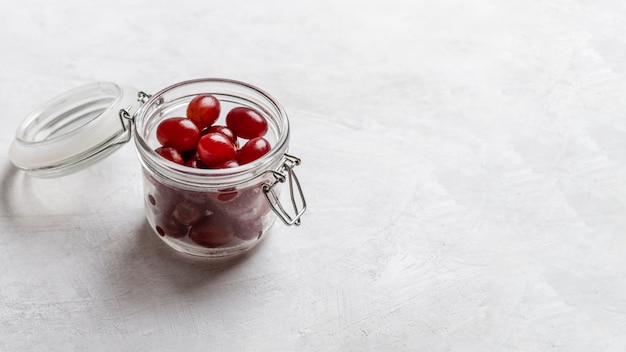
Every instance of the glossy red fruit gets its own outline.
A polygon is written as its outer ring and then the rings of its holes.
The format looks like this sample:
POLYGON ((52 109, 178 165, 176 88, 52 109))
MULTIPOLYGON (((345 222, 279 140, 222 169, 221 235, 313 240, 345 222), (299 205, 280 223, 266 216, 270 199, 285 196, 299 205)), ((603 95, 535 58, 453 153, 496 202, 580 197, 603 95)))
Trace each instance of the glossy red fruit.
POLYGON ((180 152, 176 149, 172 147, 160 147, 155 150, 155 152, 164 158, 178 164, 183 164, 184 162, 183 158, 180 152))
POLYGON ((220 133, 212 132, 201 137, 197 146, 197 151, 199 159, 209 168, 225 163, 232 160, 236 160, 237 156, 237 152, 235 147, 228 137, 220 133))
POLYGON ((243 240, 251 240, 258 239, 262 236, 263 232, 263 223, 260 218, 247 221, 237 221, 234 225, 235 237, 239 238, 243 240))
POLYGON ((219 125, 213 125, 202 131, 203 135, 208 133, 215 132, 223 134, 229 138, 235 145, 237 141, 237 137, 232 130, 225 126, 219 125))
POLYGON ((167 212, 171 213, 175 207, 183 198, 183 194, 178 190, 168 186, 149 176, 150 180, 154 186, 154 189, 149 196, 148 200, 153 209, 154 207, 154 212, 161 213, 167 212))
POLYGON ((200 205, 195 203, 189 202, 180 202, 176 207, 172 213, 172 216, 180 223, 184 225, 192 225, 200 220, 205 214, 205 209, 200 205))
POLYGON ((155 216, 155 220, 156 224, 155 228, 157 232, 160 236, 167 236, 175 238, 179 238, 184 237, 187 233, 189 227, 181 223, 169 214, 160 214, 155 216))
POLYGON ((189 151, 195 148, 200 137, 200 131, 194 122, 189 119, 182 117, 172 117, 161 121, 157 127, 156 134, 157 139, 162 146, 167 147, 172 147, 181 152, 189 151))
POLYGON ((196 150, 192 150, 192 154, 191 152, 184 153, 182 154, 184 161, 184 165, 193 168, 206 169, 207 167, 206 166, 199 158, 196 150))
POLYGON ((208 168, 198 159, 189 159, 184 162, 184 165, 191 168, 202 169, 208 168))
POLYGON ((208 94, 195 96, 188 105, 186 113, 187 117, 193 121, 200 129, 210 126, 218 119, 221 108, 219 100, 212 95, 208 94))
POLYGON ((189 238, 195 243, 205 247, 212 248, 224 245, 230 242, 234 237, 234 231, 233 226, 216 215, 209 215, 201 220, 198 224, 193 225, 189 233, 189 238))
POLYGON ((223 213, 236 221, 247 221, 260 218, 270 211, 270 207, 264 193, 263 193, 261 185, 238 190, 234 197, 227 197, 228 193, 220 193, 217 198, 221 207, 223 213))
POLYGON ((239 137, 246 139, 251 139, 264 136, 268 129, 267 120, 259 113, 255 110, 245 107, 236 107, 229 111, 226 117, 226 125, 239 137))
POLYGON ((254 138, 250 140, 239 150, 237 158, 237 162, 241 165, 246 164, 258 159, 270 151, 271 147, 268 141, 262 137, 254 138))
POLYGON ((216 212, 217 208, 211 196, 212 193, 208 192, 200 191, 185 191, 181 193, 183 193, 184 201, 193 203, 200 206, 204 209, 206 214, 216 212))
POLYGON ((147 199, 150 207, 150 211, 154 214, 171 213, 175 207, 178 202, 177 199, 172 200, 172 198, 167 197, 155 190, 153 194, 149 194, 147 199))

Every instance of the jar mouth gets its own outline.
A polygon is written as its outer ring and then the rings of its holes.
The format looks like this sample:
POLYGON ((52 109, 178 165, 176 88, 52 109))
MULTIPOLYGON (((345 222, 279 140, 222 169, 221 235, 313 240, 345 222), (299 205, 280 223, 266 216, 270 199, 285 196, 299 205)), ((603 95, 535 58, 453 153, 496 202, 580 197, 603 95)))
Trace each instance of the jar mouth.
POLYGON ((141 161, 144 166, 161 175, 191 187, 220 187, 236 185, 257 177, 270 170, 276 169, 282 163, 283 155, 287 152, 289 137, 289 122, 286 112, 274 98, 264 91, 250 84, 236 80, 217 78, 202 78, 191 80, 183 81, 165 88, 151 96, 137 112, 134 117, 134 138, 141 161), (235 105, 244 105, 255 109, 265 116, 268 121, 273 140, 272 147, 269 152, 253 162, 232 168, 220 169, 200 169, 174 163, 163 158, 155 152, 156 146, 153 139, 154 131, 159 122, 168 117, 172 117, 171 113, 184 106, 194 97, 200 94, 211 94, 217 97, 220 102, 225 102, 235 105))

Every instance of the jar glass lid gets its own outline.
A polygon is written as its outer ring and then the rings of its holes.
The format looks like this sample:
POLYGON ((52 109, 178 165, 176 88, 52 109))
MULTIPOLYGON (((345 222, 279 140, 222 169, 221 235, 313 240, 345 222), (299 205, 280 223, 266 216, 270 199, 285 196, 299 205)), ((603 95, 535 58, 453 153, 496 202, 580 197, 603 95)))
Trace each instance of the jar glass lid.
POLYGON ((62 94, 43 104, 26 118, 17 129, 15 137, 9 149, 9 157, 14 165, 35 176, 52 177, 64 175, 80 170, 109 155, 120 147, 130 139, 132 115, 141 104, 137 89, 119 86, 109 82, 100 82, 79 87, 62 94))

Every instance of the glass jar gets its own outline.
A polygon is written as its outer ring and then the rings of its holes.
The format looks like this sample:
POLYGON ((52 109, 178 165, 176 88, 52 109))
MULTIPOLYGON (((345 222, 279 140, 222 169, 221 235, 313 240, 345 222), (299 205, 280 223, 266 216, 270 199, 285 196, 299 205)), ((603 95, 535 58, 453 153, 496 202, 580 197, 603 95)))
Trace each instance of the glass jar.
POLYGON ((198 79, 183 82, 170 86, 151 96, 128 87, 121 87, 111 83, 97 83, 72 90, 50 101, 28 117, 19 128, 10 150, 10 157, 15 165, 35 176, 60 176, 80 169, 107 155, 129 140, 133 134, 143 173, 145 212, 147 220, 154 233, 173 249, 196 256, 216 258, 232 256, 249 250, 266 237, 268 230, 278 217, 287 225, 298 225, 307 206, 300 184, 293 170, 300 163, 299 159, 288 154, 290 132, 287 114, 277 101, 263 91, 246 83, 223 79, 198 79), (271 145, 270 151, 255 161, 234 168, 220 169, 197 169, 171 162, 154 152, 159 145, 156 136, 156 127, 166 118, 186 115, 186 108, 190 101, 199 94, 211 94, 221 102, 221 116, 215 124, 224 124, 225 115, 232 107, 243 106, 252 108, 264 116, 268 123, 268 131, 265 137, 271 145), (289 187, 288 202, 281 202, 280 191, 283 182, 289 187), (47 151, 42 158, 41 150, 47 151))

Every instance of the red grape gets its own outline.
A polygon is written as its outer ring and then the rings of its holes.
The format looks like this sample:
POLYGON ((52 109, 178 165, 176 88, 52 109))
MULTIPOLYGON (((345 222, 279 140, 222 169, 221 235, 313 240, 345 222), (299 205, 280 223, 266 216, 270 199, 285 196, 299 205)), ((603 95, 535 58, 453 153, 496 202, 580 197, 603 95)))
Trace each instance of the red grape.
POLYGON ((236 107, 229 111, 226 117, 226 125, 239 137, 246 139, 250 139, 264 136, 268 129, 268 125, 266 119, 256 111, 247 107, 239 106, 241 107, 236 107))
POLYGON ((180 238, 185 236, 188 230, 188 226, 182 224, 169 214, 158 214, 155 218, 156 226, 155 228, 159 234, 159 235, 164 236, 166 235, 170 237, 176 238, 180 238))
POLYGON ((182 165, 184 161, 182 156, 178 150, 172 147, 160 147, 155 150, 155 152, 166 159, 178 164, 182 165))
POLYGON ((176 207, 172 213, 172 216, 179 222, 184 225, 192 225, 200 220, 205 214, 205 209, 200 205, 194 203, 188 202, 180 202, 176 207))
POLYGON ((254 138, 250 140, 239 150, 237 158, 237 162, 241 165, 243 165, 258 159, 267 153, 271 148, 269 143, 265 138, 260 137, 258 138, 254 138))
POLYGON ((213 125, 202 131, 202 135, 213 132, 221 133, 226 136, 235 144, 237 143, 237 137, 232 130, 225 126, 219 125, 213 125))
POLYGON ((189 104, 186 111, 187 117, 193 121, 200 129, 210 126, 218 119, 221 109, 219 100, 212 95, 208 94, 202 94, 193 98, 189 104))
POLYGON ((233 143, 224 135, 220 133, 212 132, 201 137, 197 147, 198 157, 207 167, 212 167, 227 162, 231 160, 235 160, 237 156, 237 152, 233 143))
POLYGON ((247 221, 238 221, 234 222, 235 236, 243 240, 259 239, 263 232, 263 224, 260 218, 247 221))
POLYGON ((195 148, 200 137, 200 131, 194 122, 184 117, 173 117, 161 121, 158 126, 156 132, 157 140, 165 147, 172 147, 181 152, 189 151, 195 148))

